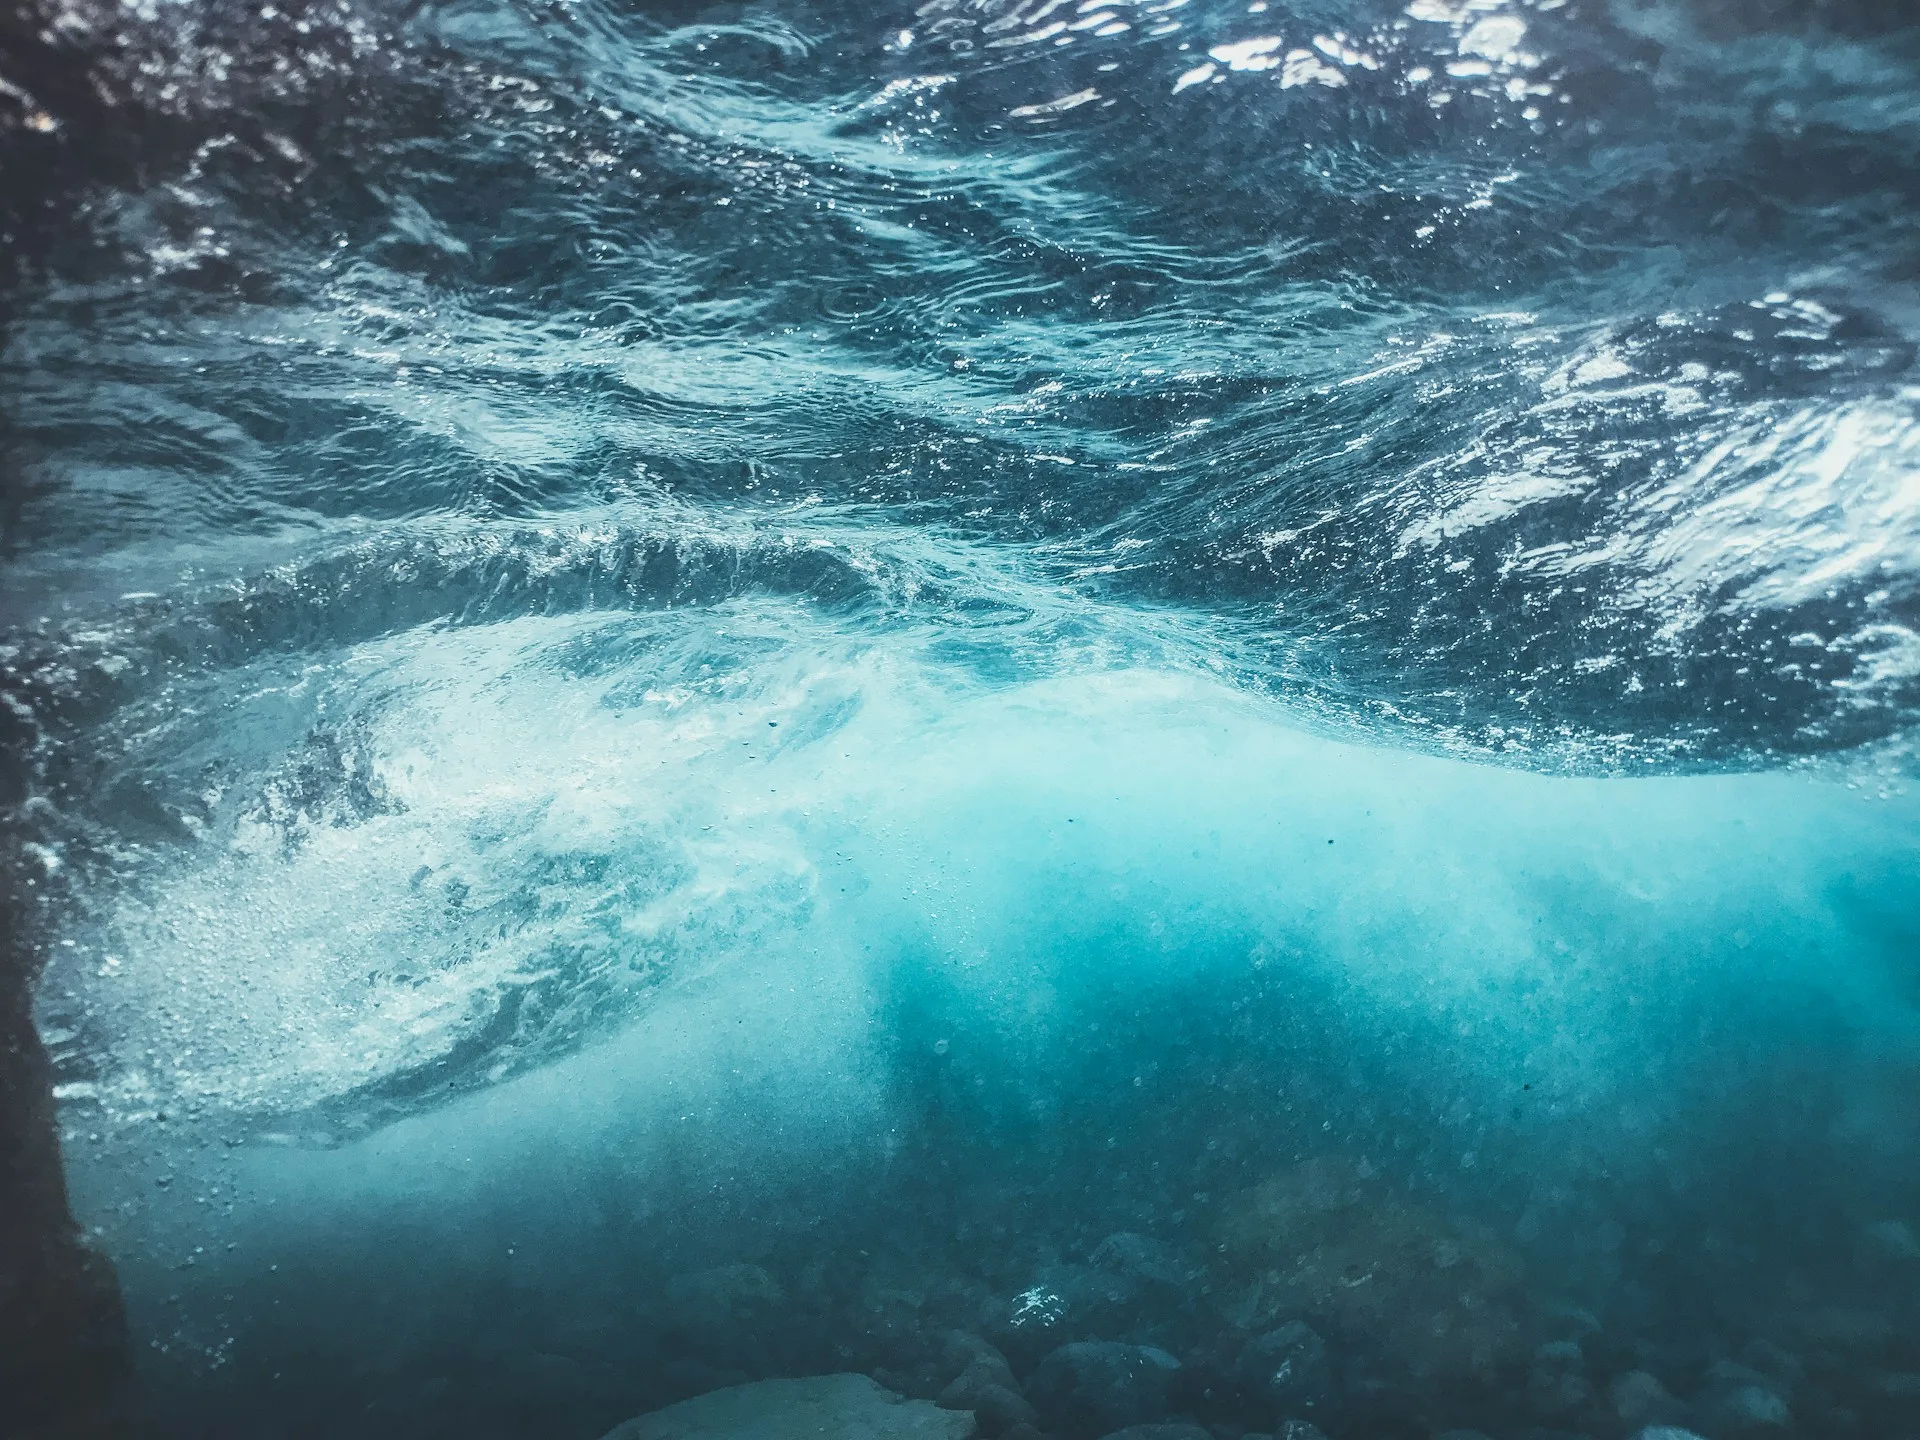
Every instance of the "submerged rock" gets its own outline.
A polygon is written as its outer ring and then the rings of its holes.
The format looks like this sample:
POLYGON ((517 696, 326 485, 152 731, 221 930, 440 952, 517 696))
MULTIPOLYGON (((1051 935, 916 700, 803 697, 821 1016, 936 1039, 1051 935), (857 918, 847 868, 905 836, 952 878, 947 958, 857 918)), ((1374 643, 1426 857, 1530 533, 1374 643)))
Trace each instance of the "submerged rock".
POLYGON ((1766 1339, 1757 1337, 1743 1346, 1740 1358, 1748 1368, 1763 1375, 1780 1389, 1782 1394, 1788 1394, 1805 1379, 1805 1366, 1798 1356, 1766 1339))
POLYGON ((1791 1410, 1771 1378, 1747 1366, 1721 1360, 1708 1370, 1706 1387, 1696 1402, 1697 1415, 1717 1437, 1759 1435, 1782 1432, 1792 1425, 1791 1410))
POLYGON ((1090 1257, 1093 1266, 1110 1274, 1177 1290, 1191 1278, 1189 1267, 1172 1247, 1151 1237, 1135 1232, 1117 1232, 1108 1236, 1095 1248, 1090 1257))
POLYGON ((1126 1339, 1142 1344, 1164 1338, 1161 1331, 1181 1307, 1178 1291, 1163 1280, 1147 1277, 1136 1265, 1143 1263, 1157 1271, 1154 1255, 1104 1244, 1098 1252, 1115 1262, 1113 1269, 1098 1265, 1053 1265, 1036 1274, 1031 1284, 1010 1299, 990 1333, 1006 1352, 1029 1363, 1062 1344, 1074 1341, 1126 1339))
POLYGON ((1636 1370, 1618 1376, 1610 1387, 1609 1394, 1615 1415, 1626 1426, 1669 1425, 1680 1419, 1686 1407, 1673 1396, 1656 1376, 1644 1370, 1636 1370))
POLYGON ((859 1338, 862 1353, 871 1355, 897 1374, 900 1383, 882 1382, 922 1398, 931 1398, 964 1367, 966 1356, 942 1361, 942 1338, 955 1323, 972 1329, 988 1303, 966 1277, 895 1257, 875 1261, 858 1277, 847 1325, 859 1338))
POLYGON ((1028 1382, 1028 1396, 1050 1424, 1069 1435, 1089 1437, 1163 1420, 1171 1413, 1174 1383, 1182 1368, 1175 1356, 1153 1347, 1098 1341, 1067 1344, 1047 1355, 1028 1382))
POLYGON ((1157 1423, 1132 1426, 1110 1433, 1101 1440, 1214 1440, 1212 1434, 1203 1427, 1189 1423, 1157 1423))
POLYGON ((1033 1365, 1041 1357, 1082 1331, 1082 1317, 1076 1313, 1074 1287, 1057 1275, 1037 1279, 1007 1300, 986 1328, 1003 1353, 1016 1359, 1024 1369, 1033 1365))
POLYGON ((1324 1340, 1304 1322, 1295 1321, 1249 1340, 1242 1350, 1236 1366, 1237 1376, 1248 1395, 1273 1410, 1326 1404, 1333 1394, 1333 1379, 1324 1340))
POLYGON ((1201 1275, 1170 1246, 1138 1232, 1116 1232, 1105 1237, 1091 1252, 1087 1263, 1051 1264, 1036 1270, 1025 1285, 999 1305, 987 1328, 991 1338, 1024 1369, 1057 1347, 1075 1341, 1116 1340, 1178 1348, 1192 1332, 1195 1315, 1191 1283, 1201 1275))
POLYGON ((1865 1226, 1861 1233, 1861 1246, 1863 1257, 1868 1264, 1883 1264, 1889 1262, 1911 1262, 1920 1260, 1920 1242, 1909 1225, 1900 1220, 1887 1220, 1865 1226))
POLYGON ((1491 1379, 1495 1371, 1525 1359, 1519 1315, 1523 1305, 1522 1269, 1512 1254, 1479 1229, 1420 1208, 1396 1194, 1364 1164, 1329 1155, 1299 1165, 1226 1201, 1216 1227, 1217 1263, 1225 1286, 1240 1286, 1237 1320, 1252 1329, 1268 1316, 1303 1314, 1347 1337, 1362 1337, 1386 1359, 1416 1376, 1491 1379))
POLYGON ((1792 1414, 1785 1400, 1764 1386, 1742 1385, 1719 1392, 1701 1403, 1699 1409, 1707 1424, 1719 1435, 1742 1436, 1784 1432, 1792 1425, 1792 1414))
POLYGON ((1540 1346, 1535 1353, 1528 1377, 1526 1396, 1533 1413, 1546 1418, 1564 1417, 1584 1408, 1593 1400, 1592 1388, 1585 1374, 1584 1356, 1578 1344, 1569 1340, 1540 1346))
POLYGON ((981 1356, 976 1358, 938 1395, 937 1402, 943 1408, 973 1412, 983 1434, 996 1437, 1019 1424, 1031 1424, 1038 1420, 1037 1412, 1021 1394, 1010 1370, 1004 1360, 981 1356))
POLYGON ((976 1367, 983 1367, 995 1381, 1011 1389, 1018 1389, 1018 1382, 1004 1353, 988 1341, 968 1331, 948 1330, 941 1338, 942 1361, 950 1379, 976 1367))
POLYGON ((977 1433, 973 1416, 894 1394, 864 1375, 844 1374, 794 1379, 771 1380, 716 1391, 622 1423, 603 1440, 835 1440, 969 1440, 977 1433))

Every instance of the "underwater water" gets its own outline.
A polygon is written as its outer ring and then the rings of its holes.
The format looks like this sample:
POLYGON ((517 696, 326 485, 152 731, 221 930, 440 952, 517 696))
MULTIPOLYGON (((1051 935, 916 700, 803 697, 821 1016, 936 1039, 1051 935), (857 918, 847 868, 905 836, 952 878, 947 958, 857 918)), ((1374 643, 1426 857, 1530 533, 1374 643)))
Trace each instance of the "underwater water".
POLYGON ((581 1437, 722 1386, 848 1372, 974 1413, 979 1435, 1091 1440, 1153 1422, 1163 1440, 1673 1437, 1920 1437, 1920 236, 1920 14, 1893 0, 944 0, 835 6, 803 0, 35 0, 0 22, 1 795, 9 983, 29 985, 74 1220, 119 1279, 140 1433, 169 1437, 581 1437))

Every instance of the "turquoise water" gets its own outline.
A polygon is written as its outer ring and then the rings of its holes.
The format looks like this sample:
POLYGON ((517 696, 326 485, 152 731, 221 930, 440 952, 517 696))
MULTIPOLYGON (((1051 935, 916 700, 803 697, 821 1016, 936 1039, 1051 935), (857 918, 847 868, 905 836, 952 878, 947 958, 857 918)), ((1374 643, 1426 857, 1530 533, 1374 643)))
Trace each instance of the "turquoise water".
MULTIPOLYGON (((955 0, 900 6, 347 3, 257 11, 183 2, 62 13, 124 147, 0 45, 6 190, 4 662, 8 900, 30 941, 75 1213, 120 1276, 152 1431, 173 1436, 596 1436, 629 1415, 738 1380, 853 1370, 932 1396, 953 1329, 998 1345, 1022 1383, 1065 1341, 1155 1344, 1183 1367, 1168 1409, 1228 1440, 1310 1420, 1333 1437, 1625 1438, 1655 1420, 1714 1439, 1920 1435, 1920 920, 1912 726, 1920 696, 1920 498, 1913 357, 1920 37, 1899 6, 955 0), (1322 1380, 1275 1398, 1248 1378, 1242 1350, 1292 1319, 1323 1337, 1322 1380)), ((1104 1429, 1042 1408, 1048 1433, 1097 1440, 1104 1429)))

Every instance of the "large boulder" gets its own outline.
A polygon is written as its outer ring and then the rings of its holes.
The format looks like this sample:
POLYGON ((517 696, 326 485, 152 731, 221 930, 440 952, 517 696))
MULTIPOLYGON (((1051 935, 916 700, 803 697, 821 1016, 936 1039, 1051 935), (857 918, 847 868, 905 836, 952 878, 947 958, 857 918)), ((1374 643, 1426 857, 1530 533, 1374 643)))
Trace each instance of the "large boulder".
POLYGON ((1100 1341, 1065 1344, 1045 1357, 1028 1380, 1027 1394, 1050 1426, 1066 1435, 1088 1438, 1167 1419, 1172 1412, 1181 1363, 1172 1355, 1155 1347, 1100 1341))
POLYGON ((1040 1268, 988 1318, 991 1337, 1022 1370, 1064 1343, 1102 1339, 1183 1349, 1195 1326, 1195 1293, 1205 1276, 1164 1243, 1137 1232, 1119 1232, 1104 1238, 1084 1264, 1055 1264, 1040 1268))
POLYGON ((1616 1417, 1626 1427, 1672 1426, 1685 1417, 1686 1408, 1655 1375, 1643 1370, 1635 1370, 1619 1375, 1611 1384, 1609 1394, 1616 1417))
POLYGON ((1304 1316, 1337 1337, 1362 1343, 1413 1377, 1490 1380, 1527 1359, 1520 1319, 1525 1307, 1524 1275, 1516 1258, 1489 1234, 1464 1221, 1436 1213, 1405 1199, 1364 1163, 1330 1155, 1302 1164, 1224 1202, 1216 1229, 1214 1263, 1222 1292, 1230 1294, 1229 1318, 1255 1333, 1282 1315, 1304 1316))
POLYGON ((1584 1353, 1575 1341, 1559 1341, 1543 1345, 1535 1351, 1527 1382, 1526 1398, 1529 1408, 1541 1419, 1562 1420, 1586 1408, 1593 1402, 1593 1389, 1585 1371, 1584 1353))
POLYGON ((1305 1322, 1295 1321, 1250 1339, 1240 1353, 1235 1373, 1249 1398, 1271 1417, 1328 1405, 1335 1398, 1335 1386, 1325 1343, 1305 1322))
POLYGON ((990 1325, 991 1337, 1016 1363, 1027 1367, 1052 1350, 1067 1342, 1124 1337, 1139 1340, 1150 1339, 1154 1319, 1168 1308, 1154 1286, 1137 1275, 1086 1265, 1051 1265, 1035 1273, 1028 1284, 1009 1299, 990 1325))
POLYGON ((958 1376, 941 1391, 936 1402, 944 1408, 972 1412, 983 1435, 1000 1436, 1020 1424, 1033 1425, 1039 1417, 1022 1394, 1003 1356, 983 1345, 983 1353, 972 1358, 958 1376))
POLYGON ((1193 1281, 1194 1272, 1178 1252, 1163 1242, 1136 1232, 1117 1232, 1106 1237, 1093 1251, 1090 1258, 1092 1266, 1109 1274, 1176 1291, 1193 1281))
POLYGON ((770 1380, 716 1391, 627 1421, 609 1433, 603 1440, 969 1440, 977 1433, 973 1415, 896 1395, 862 1374, 841 1374, 797 1379, 770 1380))
POLYGON ((1787 1403, 1767 1377, 1749 1367, 1722 1360, 1709 1369, 1705 1390, 1696 1400, 1695 1409, 1714 1436, 1740 1437, 1784 1433, 1792 1427, 1792 1414, 1787 1403))

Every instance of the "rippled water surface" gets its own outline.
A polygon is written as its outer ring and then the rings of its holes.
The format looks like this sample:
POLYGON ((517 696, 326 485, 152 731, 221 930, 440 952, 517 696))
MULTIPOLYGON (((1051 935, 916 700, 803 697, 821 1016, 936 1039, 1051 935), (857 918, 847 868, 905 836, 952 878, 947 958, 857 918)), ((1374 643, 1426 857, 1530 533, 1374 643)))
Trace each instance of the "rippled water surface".
MULTIPOLYGON (((1021 1380, 1062 1340, 1155 1343, 1185 1366, 1178 1413, 1229 1439, 1310 1418, 1340 1436, 1627 1437, 1650 1419, 1732 1437, 1920 1435, 1920 1132, 1915 1132, 1920 818, 1911 790, 1920 669, 1920 21, 1901 4, 1671 0, 929 0, 924 4, 47 0, 0 24, 1 376, 0 711, 9 905, 35 969, 76 1210, 121 1277, 154 1425, 184 1435, 594 1435, 638 1410, 749 1377, 855 1369, 930 1395, 951 1330, 992 1338, 1021 1380), (1271 1413, 1236 1356, 1292 1318, 1331 1347, 1321 1408, 1271 1413), (1125 1271, 1133 1300, 1078 1314, 1072 1284, 1125 1271), (1302 1290, 1308 1255, 1346 1278, 1302 1290)), ((1042 1405, 1041 1427, 1074 1440, 1104 1432, 1042 1405)))

